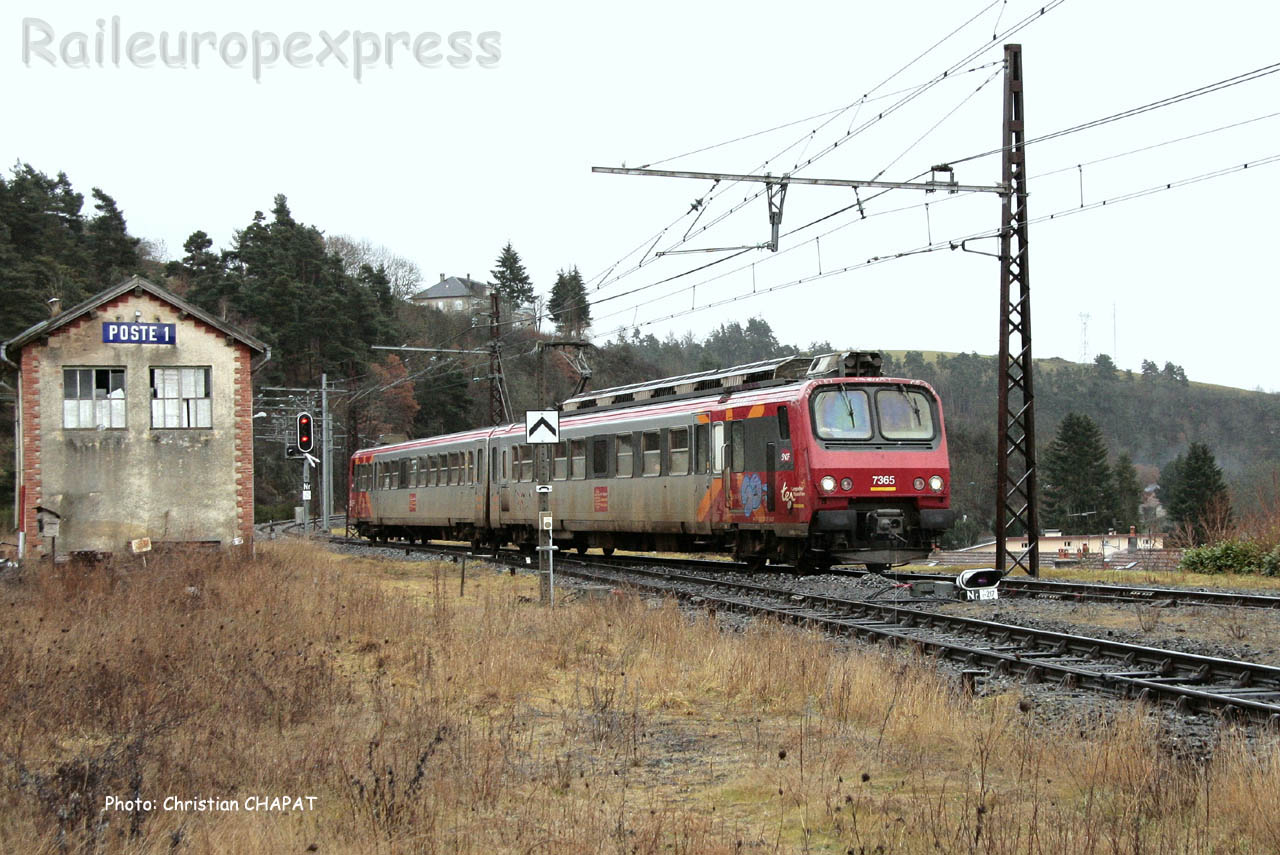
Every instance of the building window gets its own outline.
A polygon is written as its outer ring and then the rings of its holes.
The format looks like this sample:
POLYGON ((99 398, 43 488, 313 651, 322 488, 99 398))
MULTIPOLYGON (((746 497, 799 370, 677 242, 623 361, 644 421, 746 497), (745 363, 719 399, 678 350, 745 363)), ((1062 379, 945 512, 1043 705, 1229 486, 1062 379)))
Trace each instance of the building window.
POLYGON ((80 429, 126 428, 125 383, 125 372, 123 368, 66 368, 64 372, 64 428, 80 429))
POLYGON ((151 368, 151 428, 211 428, 210 368, 151 368))

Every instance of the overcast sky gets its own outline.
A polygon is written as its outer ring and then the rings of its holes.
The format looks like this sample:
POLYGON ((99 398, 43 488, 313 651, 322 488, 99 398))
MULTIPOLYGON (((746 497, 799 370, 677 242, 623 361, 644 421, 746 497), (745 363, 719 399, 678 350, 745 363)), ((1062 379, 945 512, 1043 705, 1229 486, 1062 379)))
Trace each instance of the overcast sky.
MULTIPOLYGON (((1027 131, 1032 138, 1280 62, 1280 6, 1235 0, 1213 3, 1064 0, 1018 33, 993 40, 1047 2, 747 3, 653 1, 642 4, 568 3, 103 3, 13 4, 0 18, 8 119, 0 154, 50 173, 64 170, 82 193, 97 185, 117 199, 134 234, 163 243, 174 258, 191 231, 204 229, 219 247, 283 192, 298 220, 381 244, 419 264, 429 285, 442 273, 486 277, 502 244, 512 240, 540 291, 548 291, 558 269, 578 265, 592 287, 596 335, 612 339, 619 327, 665 336, 761 315, 788 344, 825 340, 844 347, 996 352, 998 328, 998 261, 988 256, 943 249, 758 293, 866 261, 998 228, 998 196, 861 191, 865 221, 855 208, 790 236, 784 233, 855 202, 849 189, 793 185, 785 198, 780 253, 757 250, 665 284, 653 284, 729 253, 651 256, 630 273, 659 232, 658 249, 757 245, 769 238, 763 197, 684 242, 694 200, 708 199, 695 231, 758 191, 761 185, 591 174, 591 167, 662 163, 660 168, 902 181, 1000 145, 1002 42, 1023 44, 1027 131), (671 160, 667 158, 782 126, 787 127, 671 160), (118 17, 119 61, 113 60, 113 17, 118 17), (195 67, 193 40, 208 32, 195 67), (171 64, 158 57, 163 34, 171 64)), ((1280 154, 1280 73, 1201 97, 1028 148, 1030 215, 1078 212, 1031 225, 1030 240, 1035 356, 1073 359, 1105 352, 1135 372, 1143 359, 1180 364, 1192 380, 1276 391, 1277 162, 1140 198, 1078 211, 1079 207, 1280 154), (1230 125, 1238 126, 1098 163, 1090 162, 1230 125)), ((998 156, 957 164, 956 181, 989 186, 1001 178, 998 156)), ((990 239, 969 248, 994 252, 990 239)))

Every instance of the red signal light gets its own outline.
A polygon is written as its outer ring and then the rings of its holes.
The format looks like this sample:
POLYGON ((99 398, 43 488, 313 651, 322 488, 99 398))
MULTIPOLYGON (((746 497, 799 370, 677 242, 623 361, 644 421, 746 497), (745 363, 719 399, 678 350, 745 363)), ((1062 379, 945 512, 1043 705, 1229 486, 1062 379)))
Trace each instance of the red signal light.
POLYGON ((306 453, 312 451, 314 447, 314 443, 312 427, 312 419, 309 413, 300 413, 297 418, 296 443, 297 447, 301 452, 306 453))

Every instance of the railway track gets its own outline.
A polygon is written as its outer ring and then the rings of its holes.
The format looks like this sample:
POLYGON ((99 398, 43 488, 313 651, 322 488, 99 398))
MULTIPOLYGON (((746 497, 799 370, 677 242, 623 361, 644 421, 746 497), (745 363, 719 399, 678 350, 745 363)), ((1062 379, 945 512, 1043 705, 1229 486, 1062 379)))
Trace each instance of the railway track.
MULTIPOLYGON (((1147 586, 1135 586, 1007 576, 1000 581, 1000 595, 1052 600, 1075 601, 1082 600, 1119 603, 1157 603, 1164 606, 1223 606, 1268 609, 1280 609, 1280 596, 1223 591, 1193 590, 1147 586)), ((902 582, 921 580, 950 580, 956 578, 951 574, 935 574, 908 572, 882 574, 902 582)), ((866 571, 851 571, 856 575, 866 571)))
MULTIPOLYGON (((903 646, 962 664, 968 681, 989 676, 1005 676, 1166 705, 1184 714, 1206 713, 1280 726, 1280 668, 949 614, 922 608, 923 602, 890 602, 800 592, 720 575, 703 575, 710 563, 713 570, 734 569, 734 562, 696 560, 697 573, 686 572, 690 560, 656 562, 629 556, 577 556, 560 553, 555 562, 558 573, 600 583, 673 596, 703 608, 770 617, 839 635, 903 646)), ((530 558, 515 551, 480 556, 465 547, 386 543, 384 548, 439 555, 466 555, 527 568, 530 558)), ((334 537, 332 542, 370 546, 362 539, 334 537)), ((935 578, 930 574, 907 574, 915 578, 935 578)))
MULTIPOLYGON (((1000 596, 1063 601, 1085 601, 1121 604, 1155 604, 1165 607, 1194 606, 1212 606, 1269 609, 1280 609, 1280 596, 1226 591, 1196 590, 1151 586, 1138 586, 1063 580, 1046 580, 1017 576, 1005 576, 999 584, 1000 596)), ((598 566, 627 567, 651 567, 658 563, 671 568, 693 571, 750 575, 775 572, 786 573, 789 568, 771 565, 762 572, 745 563, 729 560, 689 558, 656 558, 652 556, 616 554, 612 556, 591 556, 590 560, 598 566)), ((887 579, 902 583, 929 581, 955 582, 956 574, 900 571, 877 574, 887 579)), ((860 577, 867 575, 867 570, 836 566, 825 575, 860 577)), ((382 546, 431 552, 445 550, 444 546, 418 546, 389 541, 382 546)), ((558 561, 579 559, 567 550, 559 553, 558 561)), ((370 543, 358 538, 347 538, 348 543, 370 543)))
POLYGON ((971 675, 1020 676, 1030 682, 1055 682, 1067 689, 1086 689, 1132 699, 1165 703, 1184 713, 1210 713, 1280 725, 1280 668, 947 614, 906 605, 794 592, 788 589, 659 570, 627 569, 621 581, 613 569, 592 569, 590 561, 560 560, 561 572, 602 582, 619 583, 658 593, 671 593, 706 607, 768 616, 838 634, 906 646, 962 663, 971 675))

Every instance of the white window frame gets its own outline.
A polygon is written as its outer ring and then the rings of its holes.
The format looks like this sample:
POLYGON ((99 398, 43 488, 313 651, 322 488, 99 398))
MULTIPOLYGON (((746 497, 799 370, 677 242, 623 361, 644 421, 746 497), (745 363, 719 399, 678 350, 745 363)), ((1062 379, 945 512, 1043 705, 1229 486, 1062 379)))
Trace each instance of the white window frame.
POLYGON ((63 368, 63 429, 91 430, 122 429, 127 428, 127 376, 124 366, 76 366, 63 368), (76 387, 74 397, 67 397, 69 372, 74 372, 76 387), (98 383, 105 380, 106 386, 102 389, 98 389, 98 383), (116 388, 112 388, 116 379, 120 382, 116 388))
POLYGON ((151 366, 149 373, 151 401, 151 428, 158 430, 212 429, 212 401, 211 378, 212 370, 210 366, 151 366))

